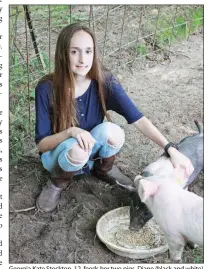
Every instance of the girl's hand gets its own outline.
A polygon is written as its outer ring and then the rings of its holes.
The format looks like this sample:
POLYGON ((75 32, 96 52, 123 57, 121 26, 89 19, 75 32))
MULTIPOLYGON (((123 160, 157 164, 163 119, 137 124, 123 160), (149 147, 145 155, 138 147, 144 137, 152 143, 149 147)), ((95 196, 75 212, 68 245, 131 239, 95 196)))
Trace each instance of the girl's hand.
POLYGON ((79 144, 82 149, 89 152, 91 151, 93 147, 96 142, 96 141, 89 132, 80 128, 76 127, 73 127, 69 129, 72 137, 76 138, 79 144))
POLYGON ((171 146, 168 150, 169 156, 170 154, 170 159, 174 167, 177 168, 181 167, 184 168, 185 173, 184 177, 187 178, 193 173, 194 169, 194 168, 189 158, 188 158, 184 155, 174 148, 171 148, 171 146))

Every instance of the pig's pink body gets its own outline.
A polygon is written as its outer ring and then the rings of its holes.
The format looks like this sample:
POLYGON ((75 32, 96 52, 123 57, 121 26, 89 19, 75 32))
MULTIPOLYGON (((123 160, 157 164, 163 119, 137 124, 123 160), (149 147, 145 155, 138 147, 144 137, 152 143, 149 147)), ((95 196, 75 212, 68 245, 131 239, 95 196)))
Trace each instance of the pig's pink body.
POLYGON ((158 175, 166 175, 170 173, 171 173, 174 168, 170 160, 170 159, 165 156, 162 156, 159 158, 154 162, 153 162, 147 166, 144 170, 145 171, 147 171, 153 174, 153 175, 157 174, 158 175))
POLYGON ((188 180, 184 178, 184 172, 185 172, 183 168, 177 169, 177 173, 176 175, 176 171, 171 162, 170 159, 165 156, 162 156, 154 162, 148 165, 143 171, 144 172, 148 172, 154 175, 155 176, 159 176, 164 177, 167 179, 171 179, 181 186, 183 188, 185 187, 188 180), (174 178, 173 176, 174 174, 174 178))
POLYGON ((157 177, 152 176, 148 178, 139 180, 138 185, 138 190, 141 200, 145 203, 152 213, 156 221, 165 234, 169 245, 170 256, 174 260, 180 260, 186 240, 201 246, 203 245, 203 198, 183 189, 173 181, 161 176, 157 177))

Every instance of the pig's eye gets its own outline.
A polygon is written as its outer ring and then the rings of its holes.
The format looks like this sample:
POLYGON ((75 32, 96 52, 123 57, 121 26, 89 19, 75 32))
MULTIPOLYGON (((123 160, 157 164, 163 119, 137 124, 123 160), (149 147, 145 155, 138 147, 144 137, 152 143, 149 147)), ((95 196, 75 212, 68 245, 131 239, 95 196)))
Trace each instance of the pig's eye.
POLYGON ((144 212, 144 216, 150 215, 149 214, 149 212, 144 212))

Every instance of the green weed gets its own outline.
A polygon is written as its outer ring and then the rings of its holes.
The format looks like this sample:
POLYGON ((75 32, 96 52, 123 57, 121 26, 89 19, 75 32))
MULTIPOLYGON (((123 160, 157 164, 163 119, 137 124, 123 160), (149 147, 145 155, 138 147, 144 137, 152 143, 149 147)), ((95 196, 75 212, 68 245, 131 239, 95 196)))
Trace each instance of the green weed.
POLYGON ((18 160, 21 155, 25 152, 25 137, 27 136, 34 137, 35 115, 34 111, 35 103, 34 105, 35 95, 35 87, 37 83, 37 77, 38 79, 46 73, 48 73, 49 65, 48 55, 44 52, 40 53, 45 64, 46 70, 43 70, 37 58, 31 60, 29 64, 29 73, 27 71, 27 63, 17 65, 21 60, 18 55, 13 56, 12 61, 14 65, 11 67, 10 74, 10 138, 10 161, 18 160), (29 75, 30 87, 28 92, 28 73, 29 75), (29 110, 30 112, 30 123, 29 120, 29 110), (39 70, 38 75, 37 74, 37 70, 39 70))
POLYGON ((159 44, 164 45, 169 44, 175 41, 175 40, 187 38, 189 35, 196 31, 201 27, 203 26, 203 8, 201 7, 194 8, 192 7, 191 9, 187 9, 187 13, 185 14, 180 11, 178 15, 176 17, 174 22, 168 21, 166 15, 161 15, 158 21, 158 31, 156 34, 156 39, 159 44))
POLYGON ((192 250, 192 257, 191 257, 193 261, 193 263, 199 264, 204 262, 204 249, 202 248, 196 248, 192 250))
POLYGON ((141 44, 137 46, 137 54, 142 55, 146 55, 148 53, 148 49, 146 45, 145 44, 141 44))

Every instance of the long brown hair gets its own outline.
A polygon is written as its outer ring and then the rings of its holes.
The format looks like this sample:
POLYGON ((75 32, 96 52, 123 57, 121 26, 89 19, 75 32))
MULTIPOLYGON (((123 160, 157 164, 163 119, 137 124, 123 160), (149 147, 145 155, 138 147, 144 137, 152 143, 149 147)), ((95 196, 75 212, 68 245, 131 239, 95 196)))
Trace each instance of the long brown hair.
POLYGON ((52 112, 53 132, 56 133, 60 132, 70 127, 75 126, 80 126, 76 117, 75 96, 75 81, 73 73, 71 69, 70 69, 69 50, 71 39, 75 32, 82 30, 90 34, 93 40, 94 46, 94 57, 91 69, 90 70, 87 75, 88 78, 96 80, 98 84, 98 92, 100 100, 102 105, 103 115, 110 121, 110 117, 107 112, 105 102, 107 94, 107 89, 105 85, 105 74, 104 70, 101 66, 98 56, 98 53, 96 45, 95 37, 92 31, 88 28, 84 26, 77 23, 73 23, 63 28, 59 35, 56 46, 55 57, 55 64, 54 73, 45 76, 40 80, 45 80, 47 79, 51 81, 53 86, 52 107, 52 112))

